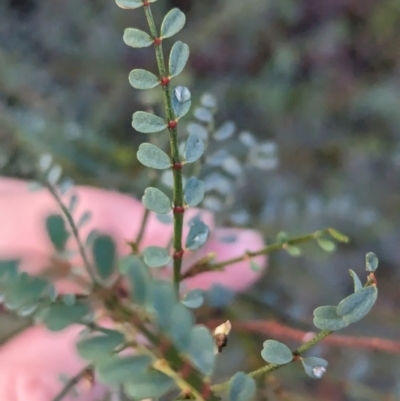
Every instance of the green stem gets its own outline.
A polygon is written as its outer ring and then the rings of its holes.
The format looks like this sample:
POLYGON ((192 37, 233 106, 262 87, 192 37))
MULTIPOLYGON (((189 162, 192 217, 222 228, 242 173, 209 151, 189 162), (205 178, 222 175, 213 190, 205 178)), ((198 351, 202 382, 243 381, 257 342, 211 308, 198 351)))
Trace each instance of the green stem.
POLYGON ((62 401, 68 394, 80 381, 88 372, 90 372, 93 367, 93 365, 87 365, 77 374, 68 381, 64 387, 60 392, 52 401, 62 401))
POLYGON ((332 229, 328 228, 327 229, 321 230, 305 235, 288 240, 284 242, 277 242, 261 249, 257 251, 246 251, 243 255, 233 258, 217 263, 212 264, 212 270, 220 270, 227 266, 249 259, 254 257, 271 253, 280 250, 284 249, 289 246, 299 245, 300 244, 314 240, 323 234, 330 233, 328 232, 332 229))
POLYGON ((87 257, 85 249, 83 244, 80 238, 79 231, 75 223, 71 214, 68 209, 64 204, 59 195, 56 189, 44 179, 42 181, 45 186, 49 191, 62 211, 66 218, 71 229, 73 235, 78 245, 79 252, 81 256, 87 271, 94 284, 96 280, 94 273, 92 272, 92 268, 90 263, 87 257))
MULTIPOLYGON (((332 333, 332 331, 322 330, 309 341, 305 343, 294 351, 293 352, 294 357, 292 361, 296 361, 296 357, 302 354, 314 346, 332 333)), ((267 374, 280 368, 287 365, 268 364, 248 374, 253 377, 258 377, 267 374)), ((219 384, 218 384, 211 387, 213 392, 218 392, 225 391, 229 386, 229 381, 219 384)))
MULTIPOLYGON (((174 213, 174 240, 173 238, 174 253, 173 280, 177 290, 179 290, 179 283, 181 279, 182 250, 183 213, 174 213)), ((173 202, 174 208, 179 207, 183 207, 183 189, 182 176, 180 168, 173 168, 173 175, 174 184, 173 193, 173 202)), ((181 162, 179 154, 179 146, 177 129, 177 125, 173 125, 168 127, 170 139, 170 146, 172 165, 181 166, 181 162)), ((168 123, 175 122, 175 116, 172 105, 170 84, 168 83, 162 85, 163 98, 165 114, 168 123)), ((160 79, 169 77, 165 63, 162 47, 162 41, 158 43, 154 43, 156 58, 160 79)), ((159 38, 152 12, 149 4, 144 4, 144 10, 151 34, 154 40, 159 38)))

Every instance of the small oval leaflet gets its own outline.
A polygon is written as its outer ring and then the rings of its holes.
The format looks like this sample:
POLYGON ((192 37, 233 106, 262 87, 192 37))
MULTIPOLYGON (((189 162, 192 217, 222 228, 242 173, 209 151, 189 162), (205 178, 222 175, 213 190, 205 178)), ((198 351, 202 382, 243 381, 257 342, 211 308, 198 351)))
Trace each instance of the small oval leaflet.
POLYGON ((152 286, 152 307, 156 313, 157 321, 161 328, 165 330, 169 330, 171 324, 171 320, 170 318, 174 307, 178 302, 174 288, 171 283, 167 282, 159 282, 155 281, 152 286))
POLYGON ((81 302, 77 302, 72 305, 58 304, 54 304, 50 305, 47 309, 40 311, 40 317, 43 322, 50 331, 59 331, 63 330, 69 326, 78 323, 82 323, 88 315, 90 311, 89 306, 86 304, 81 302))
POLYGON ((322 330, 326 330, 333 331, 341 329, 348 326, 348 324, 343 318, 343 317, 338 315, 336 306, 322 306, 315 309, 313 313, 314 317, 313 322, 316 327, 322 330))
POLYGON ((136 374, 130 378, 129 382, 125 383, 124 389, 128 395, 132 397, 136 400, 142 400, 150 398, 157 399, 174 388, 175 384, 174 380, 168 376, 158 371, 147 371, 136 374))
POLYGON ((273 340, 266 340, 263 344, 263 350, 261 351, 261 355, 264 360, 269 363, 280 365, 286 364, 292 361, 293 355, 290 349, 284 344, 280 342, 273 340))
POLYGON ((152 37, 151 39, 150 35, 145 32, 135 28, 128 28, 124 30, 123 40, 126 45, 127 45, 134 48, 142 48, 150 46, 153 42, 152 37))
POLYGON ((151 168, 160 169, 168 169, 171 165, 170 157, 162 150, 156 146, 150 143, 142 143, 139 147, 137 154, 138 160, 144 165, 151 168))
POLYGON ((354 292, 355 292, 363 288, 363 286, 357 274, 351 269, 349 269, 349 273, 353 280, 354 288, 354 292))
POLYGON ((47 174, 47 180, 51 185, 55 186, 58 182, 61 177, 62 173, 62 171, 61 166, 57 165, 53 165, 55 166, 51 167, 47 174))
POLYGON ((90 211, 85 211, 81 217, 79 219, 76 225, 77 225, 77 228, 82 228, 86 223, 90 221, 92 215, 90 211))
POLYGON ((172 105, 174 113, 177 118, 180 118, 187 114, 190 109, 191 105, 191 103, 190 99, 191 95, 189 89, 185 87, 181 86, 179 86, 174 89, 172 97, 172 105))
POLYGON ((149 366, 152 361, 151 357, 147 355, 137 355, 133 356, 129 356, 108 358, 101 362, 96 367, 96 372, 98 375, 99 381, 105 384, 110 385, 122 384, 131 379, 131 377, 141 373, 149 366))
POLYGON ((171 202, 167 195, 160 190, 152 187, 147 187, 141 200, 146 208, 157 213, 165 214, 171 211, 171 202))
POLYGON ((213 371, 215 355, 214 354, 214 346, 215 348, 214 340, 209 330, 205 327, 200 325, 195 325, 192 330, 190 345, 188 351, 190 358, 195 366, 205 375, 210 375, 213 371))
POLYGON ((348 324, 356 322, 360 320, 365 316, 366 316, 373 306, 377 298, 378 292, 377 288, 374 286, 369 286, 361 289, 342 300, 338 305, 337 310, 338 315, 343 317, 343 318, 348 324))
POLYGON ((370 272, 375 272, 378 267, 379 261, 375 253, 371 252, 370 252, 366 254, 366 270, 370 272))
POLYGON ((214 284, 211 288, 206 294, 207 303, 212 307, 219 308, 225 307, 231 302, 235 295, 235 293, 229 288, 218 284, 214 284))
POLYGON ((217 106, 217 102, 215 96, 210 93, 204 93, 201 98, 200 100, 202 105, 209 108, 214 108, 217 106))
MULTIPOLYGON (((135 9, 143 6, 143 1, 141 0, 116 0, 116 3, 120 8, 125 9, 135 9)), ((152 3, 158 0, 148 0, 148 3, 152 3)))
POLYGON ((188 205, 192 207, 196 206, 203 200, 205 192, 205 185, 203 181, 199 180, 195 177, 190 177, 186 182, 184 189, 184 195, 185 201, 188 205))
POLYGON ((336 246, 334 242, 325 239, 319 238, 316 240, 321 249, 322 249, 327 252, 333 252, 336 248, 336 246))
POLYGON ((145 248, 143 252, 144 262, 150 267, 157 268, 155 267, 160 267, 164 266, 170 262, 171 258, 171 257, 167 249, 159 247, 154 246, 150 246, 150 247, 145 248))
POLYGON ((185 14, 177 8, 173 8, 165 16, 161 26, 161 38, 168 38, 174 35, 180 31, 184 27, 186 19, 185 14))
POLYGON ((250 401, 254 396, 256 392, 256 385, 254 379, 250 376, 242 372, 238 372, 230 379, 229 396, 229 401, 250 401))
POLYGON ((135 69, 130 72, 129 77, 129 82, 133 88, 142 90, 156 88, 160 83, 160 82, 156 75, 146 70, 142 69, 135 69))
POLYGON ((202 107, 197 107, 194 111, 194 115, 199 121, 207 123, 211 122, 213 120, 213 116, 210 110, 207 109, 202 107))
POLYGON ((187 140, 184 152, 184 157, 187 162, 192 163, 196 161, 203 155, 205 147, 204 148, 204 143, 197 133, 192 132, 189 136, 187 140))
POLYGON ((184 305, 190 308, 194 309, 200 307, 204 302, 203 290, 195 289, 185 294, 181 301, 184 305))
POLYGON ((186 239, 185 247, 190 250, 197 250, 206 243, 210 235, 210 231, 207 225, 200 220, 196 220, 191 226, 188 235, 186 239))
POLYGON ((119 269, 122 274, 128 276, 131 286, 132 290, 130 294, 134 301, 139 305, 144 305, 148 301, 150 289, 151 281, 150 275, 147 267, 144 263, 138 256, 134 255, 130 255, 125 258, 119 261, 119 269))
POLYGON ((39 169, 43 172, 47 171, 50 167, 53 161, 53 158, 51 154, 45 153, 40 156, 38 163, 39 169))
POLYGON ((94 240, 92 250, 94 263, 98 274, 101 279, 106 279, 110 278, 113 273, 116 260, 116 247, 114 241, 110 236, 106 235, 98 235, 94 240))
POLYGON ((194 122, 189 122, 186 127, 186 129, 190 136, 193 133, 197 135, 201 140, 206 141, 208 140, 208 132, 206 128, 202 125, 200 123, 194 122))
POLYGON ((174 307, 172 311, 171 318, 170 336, 175 346, 181 351, 186 352, 190 344, 191 335, 192 329, 194 325, 194 318, 191 312, 182 304, 178 303, 174 307))
POLYGON ((189 57, 190 52, 188 45, 180 41, 175 43, 171 49, 169 60, 169 71, 171 76, 174 77, 178 75, 182 72, 185 67, 189 57))
POLYGON ((115 331, 111 331, 106 335, 98 335, 88 338, 81 340, 76 344, 78 353, 80 357, 86 360, 97 360, 109 357, 111 356, 117 346, 121 345, 124 341, 124 336, 119 332, 115 331))
POLYGON ((227 139, 231 137, 234 133, 236 129, 236 127, 235 123, 231 121, 228 121, 223 124, 215 131, 214 135, 214 139, 218 141, 222 141, 227 139))
POLYGON ((144 112, 142 111, 138 111, 133 114, 132 120, 132 124, 133 128, 139 132, 144 133, 155 133, 163 131, 167 126, 166 122, 162 118, 151 113, 144 112))
POLYGON ((301 361, 305 371, 307 375, 313 378, 319 379, 325 374, 328 363, 327 361, 321 358, 315 357, 310 357, 306 358, 303 358, 301 361))
POLYGON ((73 194, 70 199, 68 207, 68 211, 69 210, 71 214, 73 214, 75 210, 78 203, 78 196, 75 194, 73 194))
POLYGON ((67 231, 65 226, 65 222, 62 216, 58 214, 52 214, 46 218, 46 225, 47 233, 53 245, 58 252, 62 252, 65 248, 67 241, 69 237, 69 233, 67 231))

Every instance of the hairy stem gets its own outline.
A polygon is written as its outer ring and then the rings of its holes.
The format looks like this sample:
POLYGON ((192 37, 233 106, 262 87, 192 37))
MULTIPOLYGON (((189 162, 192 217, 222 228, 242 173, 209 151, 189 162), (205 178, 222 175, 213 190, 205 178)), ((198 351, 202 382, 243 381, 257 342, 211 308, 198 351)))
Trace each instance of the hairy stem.
MULTIPOLYGON (((181 166, 177 128, 177 124, 170 124, 175 122, 175 115, 172 107, 171 90, 169 83, 169 79, 167 82, 162 84, 163 99, 164 105, 165 115, 167 119, 170 141, 171 161, 174 166, 181 166)), ((182 240, 183 218, 183 213, 174 213, 174 235, 173 239, 174 253, 173 280, 178 292, 181 277, 182 253, 182 240)), ((149 27, 154 43, 156 58, 160 79, 169 77, 165 63, 162 47, 162 42, 159 37, 149 2, 144 4, 144 10, 149 27)), ((173 194, 173 204, 174 208, 183 207, 183 189, 182 176, 180 168, 173 168, 173 179, 174 183, 173 194)))

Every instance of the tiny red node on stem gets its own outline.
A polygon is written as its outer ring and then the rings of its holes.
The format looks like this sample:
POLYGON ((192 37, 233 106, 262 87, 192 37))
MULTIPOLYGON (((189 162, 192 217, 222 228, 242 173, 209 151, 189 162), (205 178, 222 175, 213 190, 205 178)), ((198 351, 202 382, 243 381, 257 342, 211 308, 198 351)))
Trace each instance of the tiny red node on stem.
POLYGON ((180 214, 184 213, 185 210, 184 207, 180 206, 175 206, 173 210, 174 214, 180 214))
POLYGON ((168 123, 168 127, 169 129, 173 129, 177 127, 177 121, 175 120, 173 120, 168 123))
POLYGON ((153 41, 154 45, 160 45, 162 41, 162 39, 160 38, 155 38, 153 41))
POLYGON ((208 383, 204 383, 203 387, 201 391, 201 396, 206 400, 208 399, 211 394, 211 392, 210 385, 208 383))
POLYGON ((184 251, 182 250, 178 251, 177 251, 173 254, 173 258, 174 260, 181 259, 184 253, 184 251))
POLYGON ((168 85, 170 81, 170 78, 168 77, 162 77, 160 81, 161 85, 164 86, 168 85))
POLYGON ((189 376, 193 369, 193 366, 192 368, 191 364, 185 362, 181 369, 179 373, 181 378, 184 380, 189 376))
POLYGON ((180 163, 174 163, 172 168, 175 170, 181 170, 182 168, 182 164, 180 163))

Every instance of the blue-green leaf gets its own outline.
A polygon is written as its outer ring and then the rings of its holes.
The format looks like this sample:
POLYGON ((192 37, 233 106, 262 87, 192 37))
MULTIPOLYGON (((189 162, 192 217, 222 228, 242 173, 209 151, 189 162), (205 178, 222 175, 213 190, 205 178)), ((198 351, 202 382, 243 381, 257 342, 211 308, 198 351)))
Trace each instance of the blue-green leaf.
POLYGON ((203 141, 207 141, 208 139, 208 132, 206 128, 202 125, 198 123, 194 122, 191 122, 187 124, 186 129, 189 134, 189 135, 194 134, 195 134, 203 141))
POLYGON ((142 143, 139 147, 137 154, 138 160, 144 165, 151 168, 160 169, 165 169, 170 167, 171 165, 170 157, 162 150, 156 146, 149 143, 142 143))
POLYGON ((291 256, 296 257, 301 256, 302 253, 301 248, 300 248, 296 246, 289 246, 289 245, 285 247, 286 252, 288 252, 291 256))
POLYGON ((162 267, 169 263, 171 259, 171 257, 169 254, 168 250, 164 248, 153 246, 152 246, 145 248, 143 251, 144 262, 150 267, 162 267))
POLYGON ((326 330, 333 331, 341 329, 350 325, 343 318, 343 317, 338 315, 336 306, 322 306, 315 309, 313 313, 314 317, 313 322, 316 327, 322 330, 326 330))
POLYGON ((145 32, 135 28, 128 28, 124 30, 123 40, 126 45, 127 45, 134 48, 141 48, 150 46, 153 42, 153 40, 150 35, 145 32))
POLYGON ((214 348, 215 346, 213 338, 209 330, 205 326, 196 325, 192 330, 190 345, 188 351, 188 353, 194 365, 205 375, 211 375, 212 371, 213 371, 215 355, 214 354, 214 348))
POLYGON ((85 224, 89 222, 92 216, 92 213, 89 211, 85 211, 79 219, 76 225, 78 229, 83 227, 85 224))
POLYGON ((148 368, 152 361, 151 357, 147 355, 135 355, 131 356, 115 357, 106 359, 98 364, 97 365, 97 372, 99 381, 108 385, 115 385, 124 383, 130 381, 134 377, 143 373, 148 368))
MULTIPOLYGON (((143 6, 143 0, 116 0, 116 3, 120 8, 125 9, 135 9, 143 6)), ((148 3, 152 3, 158 0, 148 0, 148 3)))
POLYGON ((175 42, 171 50, 169 60, 169 71, 171 76, 174 77, 180 74, 183 70, 188 60, 189 56, 189 46, 181 41, 175 42))
POLYGON ((66 229, 65 222, 62 216, 58 214, 52 214, 46 218, 46 225, 47 233, 53 245, 58 252, 62 252, 65 248, 69 235, 66 229))
POLYGON ((307 358, 302 358, 301 362, 302 362, 305 371, 307 375, 313 378, 317 378, 318 379, 322 377, 326 371, 327 365, 328 367, 328 362, 325 360, 321 358, 315 357, 309 357, 307 358))
POLYGON ((157 317, 157 321, 161 328, 165 330, 169 330, 171 323, 171 316, 174 306, 178 303, 175 290, 173 286, 170 282, 154 282, 152 288, 152 305, 157 317))
POLYGON ((196 118, 202 122, 206 123, 210 123, 213 119, 213 115, 211 111, 208 109, 202 107, 198 107, 194 110, 194 114, 195 118, 196 118))
POLYGON ((217 308, 227 307, 234 297, 234 292, 230 288, 223 286, 219 284, 213 284, 211 288, 206 295, 208 304, 212 307, 217 308))
POLYGON ((188 205, 192 207, 196 206, 203 200, 205 192, 205 185, 203 181, 199 180, 195 177, 190 177, 186 182, 184 189, 184 195, 185 201, 188 205))
POLYGON ((164 18, 161 27, 161 38, 168 38, 174 35, 180 31, 184 27, 186 18, 184 13, 177 8, 175 8, 170 10, 164 18))
POLYGON ((156 88, 160 83, 158 77, 152 73, 146 70, 142 69, 135 69, 130 72, 129 77, 129 81, 132 87, 142 90, 156 88))
POLYGON ((371 252, 370 252, 366 254, 366 270, 370 272, 375 272, 378 267, 379 261, 375 253, 371 252))
POLYGON ((38 161, 38 165, 39 169, 43 172, 46 172, 51 166, 53 162, 53 158, 51 154, 46 153, 41 155, 38 161))
POLYGON ((103 335, 105 334, 98 335, 88 338, 81 340, 77 343, 77 351, 81 358, 92 361, 107 358, 111 356, 116 348, 124 343, 124 335, 117 331, 110 330, 109 334, 103 335))
POLYGON ((181 86, 177 86, 174 90, 172 96, 172 105, 175 116, 179 119, 180 118, 187 114, 190 109, 191 105, 191 95, 189 89, 185 87, 181 86))
POLYGON ((231 121, 227 121, 218 128, 215 132, 213 136, 215 140, 220 141, 226 140, 227 139, 231 137, 234 133, 236 129, 236 127, 235 123, 231 121))
POLYGON ((98 235, 94 240, 93 246, 92 250, 94 263, 99 277, 106 280, 106 279, 110 278, 113 273, 116 260, 116 248, 115 244, 113 240, 110 236, 104 235, 98 235))
POLYGON ((203 140, 199 137, 197 133, 193 132, 189 135, 189 136, 187 140, 184 152, 184 157, 187 162, 192 163, 196 161, 203 155, 205 147, 204 144, 203 140))
POLYGON ((199 289, 195 289, 185 294, 181 301, 184 305, 190 308, 194 309, 200 307, 204 302, 204 300, 203 291, 199 289))
POLYGON ((73 305, 76 301, 76 295, 74 294, 63 294, 61 298, 62 302, 66 305, 69 306, 73 305))
POLYGON ((186 239, 186 245, 185 243, 186 248, 190 250, 194 250, 198 249, 205 244, 209 237, 210 231, 207 225, 200 220, 196 219, 191 226, 188 235, 186 239))
POLYGON ((250 401, 254 396, 256 392, 256 384, 253 378, 243 372, 238 372, 230 379, 229 394, 229 401, 250 401))
POLYGON ((132 124, 133 128, 139 132, 146 133, 155 133, 163 131, 167 126, 166 122, 162 118, 151 113, 144 112, 142 111, 138 111, 133 114, 132 120, 132 124))
POLYGON ((142 201, 145 207, 150 210, 160 214, 164 214, 168 213, 172 210, 170 198, 160 190, 152 187, 146 188, 143 196, 142 201))
POLYGON ((375 286, 369 286, 361 289, 342 300, 338 305, 337 310, 338 315, 343 317, 343 318, 348 324, 356 322, 362 319, 371 310, 377 299, 378 291, 375 286))
POLYGON ((329 240, 319 238, 316 240, 318 244, 324 251, 329 252, 333 252, 336 248, 336 247, 335 243, 329 240))
POLYGON ((18 277, 18 272, 19 260, 15 259, 12 259, 8 260, 0 260, 0 282, 6 282, 10 280, 12 280, 18 277))
POLYGON ((61 177, 62 173, 62 169, 61 166, 57 165, 53 165, 47 173, 47 179, 48 183, 54 186, 56 185, 61 177))
POLYGON ((74 213, 79 200, 77 195, 75 194, 73 194, 70 199, 68 207, 69 212, 72 214, 74 213))
POLYGON ((47 281, 38 277, 33 277, 24 272, 23 272, 8 285, 5 292, 4 297, 5 306, 11 310, 16 310, 26 306, 30 306, 37 303, 43 296, 50 285, 47 281))
POLYGON ((175 384, 174 380, 168 376, 158 371, 147 371, 145 372, 141 372, 132 376, 129 381, 124 385, 124 389, 127 394, 132 397, 136 400, 143 400, 149 398, 157 399, 174 388, 175 384))
POLYGON ((363 286, 357 274, 351 269, 349 269, 349 273, 353 280, 354 288, 354 292, 355 292, 363 288, 363 286))
POLYGON ((263 343, 263 349, 261 353, 262 358, 267 362, 273 364, 281 365, 286 364, 292 361, 293 355, 290 349, 284 344, 280 342, 273 340, 268 340, 263 343))
POLYGON ((73 305, 67 305, 59 303, 50 305, 47 309, 41 311, 40 316, 43 322, 50 331, 59 331, 63 330, 72 324, 81 323, 83 322, 90 312, 89 306, 85 303, 77 302, 73 305))
POLYGON ((177 303, 174 307, 171 315, 170 336, 172 340, 174 345, 181 351, 186 352, 190 345, 192 329, 194 325, 194 318, 192 314, 183 304, 177 303))
POLYGON ((148 301, 151 282, 150 272, 149 274, 148 268, 138 256, 134 255, 130 255, 120 261, 120 265, 119 269, 122 274, 128 276, 130 283, 132 289, 131 294, 132 299, 139 305, 145 305, 148 301))

